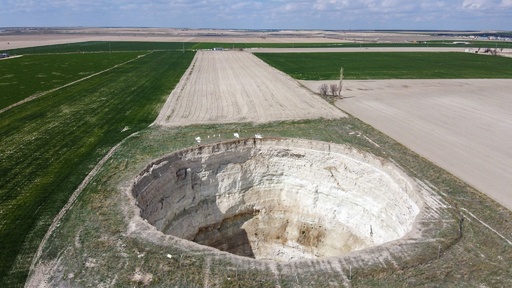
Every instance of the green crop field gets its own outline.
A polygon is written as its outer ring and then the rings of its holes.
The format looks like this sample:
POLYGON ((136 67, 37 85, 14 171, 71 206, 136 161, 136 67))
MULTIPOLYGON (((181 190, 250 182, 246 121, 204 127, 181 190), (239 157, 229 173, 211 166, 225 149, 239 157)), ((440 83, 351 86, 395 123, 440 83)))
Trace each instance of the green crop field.
POLYGON ((115 52, 138 51, 175 51, 188 50, 211 49, 218 47, 229 49, 270 48, 349 48, 360 47, 364 48, 375 47, 450 47, 483 48, 487 47, 492 48, 512 48, 512 42, 482 41, 468 41, 469 45, 454 45, 452 41, 432 41, 413 43, 372 43, 350 42, 341 43, 337 42, 313 43, 249 43, 191 42, 128 42, 114 41, 110 42, 102 41, 90 41, 77 43, 51 45, 27 48, 13 49, 8 51, 13 55, 30 54, 74 53, 91 52, 115 52))
POLYGON ((173 51, 190 50, 211 49, 221 47, 226 49, 265 48, 329 48, 352 47, 359 47, 361 44, 345 43, 230 43, 208 42, 135 42, 106 42, 95 41, 91 42, 86 42, 43 46, 10 50, 11 54, 40 54, 63 53, 101 52, 151 51, 157 50, 162 51, 173 51))
MULTIPOLYGON (((26 278, 32 257, 53 219, 86 175, 111 148, 129 135, 146 127, 153 121, 167 96, 190 64, 195 53, 189 52, 152 52, 147 53, 111 55, 107 53, 99 54, 86 58, 82 55, 70 55, 81 59, 92 59, 104 68, 130 58, 134 60, 104 73, 53 92, 6 111, 0 114, 0 216, 0 286, 22 286, 26 278)), ((27 74, 36 75, 43 70, 37 65, 26 65, 27 74)), ((69 55, 61 55, 54 58, 56 62, 64 63, 70 59, 69 55)), ((30 78, 18 83, 19 87, 32 84, 30 78)), ((68 68, 60 70, 57 66, 53 71, 65 74, 68 68)), ((7 65, 24 65, 18 60, 7 65)), ((93 67, 84 67, 85 71, 90 71, 93 67)))
POLYGON ((7 61, 0 61, 0 110, 19 101, 36 94, 53 89, 99 72, 106 69, 134 58, 139 54, 133 53, 113 53, 108 55, 95 53, 86 54, 40 55, 32 55, 11 59, 7 61))
POLYGON ((353 80, 358 79, 433 79, 512 78, 512 58, 490 56, 467 53, 445 52, 440 53, 414 52, 367 52, 363 53, 281 53, 277 54, 255 53, 259 58, 278 69, 299 80, 332 80, 339 79, 340 66, 344 68, 344 78, 353 80))
POLYGON ((198 43, 168 42, 128 42, 114 41, 110 42, 96 41, 92 41, 88 42, 84 42, 64 44, 60 44, 34 47, 15 49, 9 51, 12 55, 21 54, 42 54, 65 53, 101 52, 115 52, 138 51, 153 51, 157 50, 164 51, 171 51, 182 50, 184 46, 188 50, 198 43))

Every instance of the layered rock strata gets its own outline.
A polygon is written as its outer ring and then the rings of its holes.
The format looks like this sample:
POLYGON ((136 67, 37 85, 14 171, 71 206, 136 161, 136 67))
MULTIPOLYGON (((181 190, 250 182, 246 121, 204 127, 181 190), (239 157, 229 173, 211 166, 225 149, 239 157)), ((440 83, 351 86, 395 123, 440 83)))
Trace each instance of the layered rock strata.
POLYGON ((181 150, 152 163, 137 177, 132 191, 143 218, 164 233, 235 254, 258 259, 285 261, 343 255, 349 252, 385 243, 402 237, 411 230, 423 204, 416 187, 416 183, 390 162, 344 145, 297 139, 238 139, 234 141, 218 143, 181 150))

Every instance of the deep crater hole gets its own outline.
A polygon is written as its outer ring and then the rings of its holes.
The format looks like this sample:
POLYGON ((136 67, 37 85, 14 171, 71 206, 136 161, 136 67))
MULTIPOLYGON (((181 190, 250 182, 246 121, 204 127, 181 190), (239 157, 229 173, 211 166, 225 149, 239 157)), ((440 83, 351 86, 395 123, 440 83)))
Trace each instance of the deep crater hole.
POLYGON ((285 261, 341 255, 401 238, 411 229, 422 205, 414 183, 393 165, 370 155, 345 146, 321 142, 292 139, 237 139, 237 140, 181 150, 150 164, 135 180, 132 193, 140 210, 141 216, 161 232, 241 256, 268 260, 285 261))

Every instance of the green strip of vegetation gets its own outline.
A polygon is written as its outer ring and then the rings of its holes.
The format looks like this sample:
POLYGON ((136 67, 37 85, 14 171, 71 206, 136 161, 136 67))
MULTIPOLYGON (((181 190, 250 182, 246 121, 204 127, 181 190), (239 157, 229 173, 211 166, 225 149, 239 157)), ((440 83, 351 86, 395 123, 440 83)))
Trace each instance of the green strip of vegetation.
POLYGON ((512 48, 512 42, 494 41, 463 41, 471 44, 454 44, 453 41, 437 41, 398 43, 389 43, 335 42, 313 43, 257 43, 201 42, 129 42, 113 41, 111 42, 101 41, 51 45, 27 48, 14 49, 7 51, 13 55, 30 54, 72 53, 107 52, 148 51, 171 51, 194 50, 220 48, 229 49, 271 48, 352 48, 359 47, 363 48, 378 47, 443 47, 476 48, 512 48))
POLYGON ((376 52, 354 53, 342 53, 256 53, 255 55, 272 66, 288 74, 296 79, 305 80, 332 80, 339 79, 340 67, 344 67, 344 78, 353 80, 368 79, 462 79, 485 78, 512 78, 512 58, 467 53, 445 52, 440 53, 424 52, 376 52))
POLYGON ((201 42, 203 43, 198 43, 193 46, 193 49, 212 49, 216 48, 233 49, 239 49, 262 48, 339 48, 346 47, 346 43, 283 43, 239 43, 201 42))
POLYGON ((94 41, 90 42, 86 42, 63 44, 51 45, 16 49, 10 50, 11 55, 22 54, 40 54, 63 53, 104 52, 115 52, 138 51, 170 51, 183 50, 184 44, 186 49, 190 50, 195 43, 171 42, 128 42, 114 41, 110 42, 98 41, 94 41))
POLYGON ((38 54, 61 53, 103 52, 149 51, 168 51, 191 50, 212 49, 216 48, 233 49, 262 48, 330 48, 353 47, 353 44, 337 43, 231 43, 209 42, 200 43, 196 42, 82 42, 80 43, 60 44, 28 48, 14 49, 9 52, 14 55, 19 54, 38 54))
POLYGON ((47 55, 30 55, 5 61, 0 61, 0 109, 7 107, 24 99, 33 95, 53 89, 94 74, 134 58, 141 53, 121 53, 103 54, 105 53, 83 54, 47 55))
POLYGON ((94 77, 48 94, 0 114, 0 214, 0 287, 20 286, 24 284, 32 258, 41 240, 55 216, 65 204, 70 196, 87 174, 111 148, 129 135, 146 127, 153 121, 167 96, 179 80, 192 61, 194 53, 154 52, 136 60, 106 72, 99 77, 94 77))

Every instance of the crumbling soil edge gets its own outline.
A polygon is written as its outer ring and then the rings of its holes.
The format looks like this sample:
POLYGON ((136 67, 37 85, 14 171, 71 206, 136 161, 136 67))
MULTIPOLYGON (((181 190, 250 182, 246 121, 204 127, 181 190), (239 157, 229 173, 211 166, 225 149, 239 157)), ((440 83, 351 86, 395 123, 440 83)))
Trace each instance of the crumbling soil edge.
MULTIPOLYGON (((408 233, 403 238, 365 249, 351 252, 349 254, 312 260, 296 260, 288 262, 277 262, 253 259, 232 254, 207 247, 157 231, 155 227, 143 220, 136 205, 136 201, 132 194, 133 183, 121 183, 119 189, 126 197, 122 204, 128 227, 125 236, 165 247, 177 247, 194 255, 202 255, 207 259, 220 259, 238 267, 253 270, 259 270, 258 266, 265 266, 270 263, 280 266, 280 275, 293 275, 293 273, 310 272, 321 266, 325 262, 338 266, 337 272, 344 274, 350 269, 354 271, 357 270, 359 275, 371 273, 403 269, 438 259, 442 254, 460 240, 455 208, 448 203, 441 195, 427 185, 416 178, 408 176, 422 186, 421 196, 431 198, 424 202, 423 210, 416 218, 417 225, 408 233)), ((171 154, 180 153, 222 143, 239 143, 245 141, 262 141, 262 139, 249 138, 232 140, 185 148, 168 154, 164 154, 151 162, 139 175, 150 169, 153 164, 157 164, 171 154)), ((323 141, 291 138, 287 140, 310 142, 321 142, 323 141)), ((286 140, 286 138, 264 138, 278 140, 286 140)))

